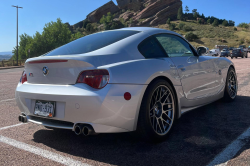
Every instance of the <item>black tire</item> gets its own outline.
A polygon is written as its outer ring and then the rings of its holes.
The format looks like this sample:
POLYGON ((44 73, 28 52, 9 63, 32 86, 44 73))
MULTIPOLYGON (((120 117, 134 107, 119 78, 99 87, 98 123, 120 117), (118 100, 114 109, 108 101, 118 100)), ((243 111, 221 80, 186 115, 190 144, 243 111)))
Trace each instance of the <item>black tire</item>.
MULTIPOLYGON (((234 69, 231 67, 230 67, 227 74, 226 85, 225 84, 224 95, 223 100, 226 102, 230 102, 234 101, 237 96, 238 84, 237 80, 237 76, 234 69), (229 81, 231 74, 231 72, 234 76, 236 81, 235 84, 235 96, 230 94, 232 94, 232 92, 230 90, 229 85, 229 81)), ((231 88, 232 86, 230 82, 231 88)))
MULTIPOLYGON (((153 142, 160 142, 165 140, 169 134, 173 125, 175 116, 177 110, 177 106, 176 97, 174 92, 170 84, 166 81, 162 79, 158 79, 151 83, 150 84, 147 89, 143 97, 140 109, 137 126, 137 130, 136 131, 139 137, 146 141, 153 142), (159 103, 157 102, 152 102, 157 100, 153 100, 154 94, 158 95, 157 89, 158 91, 159 87, 167 87, 166 89, 171 92, 172 96, 170 99, 173 100, 171 106, 167 105, 166 105, 168 110, 169 108, 173 111, 164 111, 164 106, 160 106, 162 109, 161 113, 161 117, 157 117, 159 111, 155 112, 153 107, 157 107, 155 103, 159 103), (169 120, 165 120, 172 125, 168 125, 167 122, 164 127, 162 128, 165 122, 161 120, 159 119, 164 117, 163 116, 164 112, 171 113, 172 120, 168 119, 169 120), (163 129, 164 133, 157 133, 158 131, 160 132, 160 128, 163 129), (150 115, 150 113, 152 113, 155 115, 150 115), (167 126, 165 132, 165 126, 167 126), (159 127, 157 132, 157 127, 159 127), (155 129, 156 126, 156 131, 155 129)), ((162 93, 166 94, 167 91, 163 91, 162 93)), ((164 94, 162 98, 164 101, 164 94)), ((158 100, 158 101, 162 102, 162 100, 158 100)), ((161 92, 163 90, 162 89, 159 91, 161 92)), ((169 100, 169 98, 167 102, 171 101, 169 100)), ((168 97, 166 97, 165 102, 167 98, 168 97)))

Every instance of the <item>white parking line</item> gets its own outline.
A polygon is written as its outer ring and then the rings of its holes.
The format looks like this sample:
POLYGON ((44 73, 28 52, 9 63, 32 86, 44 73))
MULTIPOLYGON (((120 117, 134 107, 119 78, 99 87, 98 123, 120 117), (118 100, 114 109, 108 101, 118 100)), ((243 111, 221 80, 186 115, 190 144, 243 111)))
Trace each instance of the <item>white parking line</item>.
POLYGON ((13 126, 8 126, 0 128, 0 130, 4 130, 10 128, 22 125, 25 123, 18 123, 20 124, 11 125, 13 126))
POLYGON ((68 157, 65 157, 61 155, 45 150, 42 149, 34 146, 11 139, 3 136, 0 136, 0 142, 10 145, 15 147, 32 153, 43 157, 57 162, 65 165, 76 166, 90 166, 89 164, 83 163, 79 161, 74 160, 68 157))
POLYGON ((15 98, 11 99, 1 100, 0 102, 11 101, 11 100, 15 100, 15 98))
POLYGON ((234 141, 223 150, 220 154, 215 157, 213 161, 212 161, 206 166, 212 166, 216 165, 219 166, 223 166, 227 165, 227 162, 234 157, 237 153, 247 142, 246 143, 245 139, 250 137, 250 128, 249 128, 234 141))

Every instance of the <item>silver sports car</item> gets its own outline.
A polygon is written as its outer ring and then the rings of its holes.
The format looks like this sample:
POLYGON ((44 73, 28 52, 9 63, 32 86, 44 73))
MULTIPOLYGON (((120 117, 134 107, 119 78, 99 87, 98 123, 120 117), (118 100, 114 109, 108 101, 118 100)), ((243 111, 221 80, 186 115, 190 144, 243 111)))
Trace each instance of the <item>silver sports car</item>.
POLYGON ((234 65, 231 61, 223 57, 212 57, 200 55, 202 50, 197 50, 179 34, 167 30, 152 28, 135 27, 101 32, 89 35, 69 43, 38 57, 28 59, 25 64, 25 68, 16 89, 16 101, 21 112, 19 122, 30 122, 43 125, 48 128, 70 129, 78 135, 89 135, 99 133, 111 133, 136 131, 145 139, 153 141, 160 141, 165 139, 175 121, 185 112, 210 103, 222 98, 226 101, 233 101, 237 94, 237 78, 234 65))

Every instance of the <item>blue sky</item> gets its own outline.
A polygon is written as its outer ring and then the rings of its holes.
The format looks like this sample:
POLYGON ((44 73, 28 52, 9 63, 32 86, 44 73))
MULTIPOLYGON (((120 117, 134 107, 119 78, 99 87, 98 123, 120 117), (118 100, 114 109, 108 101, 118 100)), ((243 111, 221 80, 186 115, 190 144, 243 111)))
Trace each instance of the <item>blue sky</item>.
MULTIPOLYGON (((41 33, 45 24, 51 21, 56 21, 56 19, 60 17, 63 22, 69 22, 71 25, 85 19, 87 14, 109 1, 110 0, 41 0, 0 0, 0 52, 11 51, 16 44, 16 8, 11 7, 11 5, 18 5, 23 7, 23 9, 19 9, 19 35, 25 33, 29 35, 33 35, 37 31, 41 33)), ((205 16, 214 16, 221 19, 234 20, 236 23, 236 25, 242 22, 250 23, 250 5, 249 0, 182 0, 184 9, 187 4, 191 12, 192 9, 198 9, 199 14, 204 13, 205 16)), ((115 2, 116 4, 116 0, 112 0, 115 2)))

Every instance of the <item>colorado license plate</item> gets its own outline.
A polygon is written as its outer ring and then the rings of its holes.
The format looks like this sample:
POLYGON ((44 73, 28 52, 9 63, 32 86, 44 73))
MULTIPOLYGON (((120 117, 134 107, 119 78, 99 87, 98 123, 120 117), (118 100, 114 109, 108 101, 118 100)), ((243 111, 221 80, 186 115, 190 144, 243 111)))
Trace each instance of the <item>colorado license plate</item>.
POLYGON ((56 102, 48 101, 41 101, 37 100, 35 103, 35 109, 34 114, 37 115, 47 117, 54 117, 55 107, 56 102))

